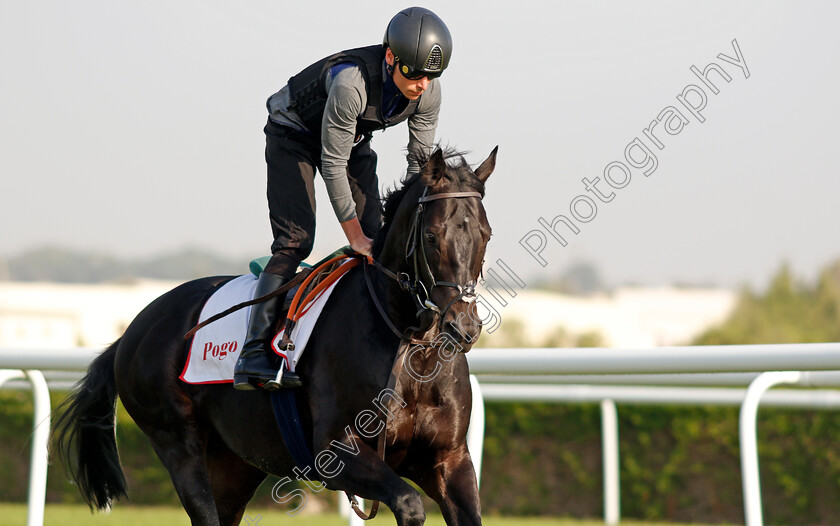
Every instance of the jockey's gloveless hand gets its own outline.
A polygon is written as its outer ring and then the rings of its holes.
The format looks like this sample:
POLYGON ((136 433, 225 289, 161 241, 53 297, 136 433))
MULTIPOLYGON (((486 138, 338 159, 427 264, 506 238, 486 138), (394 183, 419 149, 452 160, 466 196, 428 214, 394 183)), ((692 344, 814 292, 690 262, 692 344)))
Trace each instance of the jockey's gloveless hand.
POLYGON ((357 217, 341 223, 342 228, 352 249, 358 253, 367 256, 371 256, 372 254, 373 239, 367 237, 362 230, 361 225, 357 217))

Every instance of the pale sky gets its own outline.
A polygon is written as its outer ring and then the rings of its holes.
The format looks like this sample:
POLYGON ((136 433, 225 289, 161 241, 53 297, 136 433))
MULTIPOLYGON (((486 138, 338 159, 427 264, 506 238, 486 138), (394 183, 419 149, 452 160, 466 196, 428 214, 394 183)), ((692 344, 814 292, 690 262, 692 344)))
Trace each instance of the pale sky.
MULTIPOLYGON (((494 231, 487 262, 501 258, 527 281, 554 275, 578 261, 592 261, 611 285, 632 282, 655 285, 674 282, 763 285, 784 260, 804 279, 840 255, 840 179, 837 168, 840 67, 840 7, 830 2, 433 2, 423 3, 443 18, 453 33, 454 55, 442 82, 444 99, 437 139, 469 151, 468 161, 476 166, 499 144, 498 168, 488 182, 485 206, 494 231), (598 206, 590 222, 577 221, 578 235, 565 231, 566 248, 545 232, 544 269, 519 241, 560 214, 572 218, 571 204, 582 217, 592 212, 582 194, 598 206), (643 131, 670 106, 684 114, 688 122, 674 136, 654 127, 661 151, 643 131), (637 138, 657 156, 656 170, 647 177, 625 159, 625 147, 637 138), (676 99, 690 85, 700 86, 707 98, 701 122, 676 99), (708 74, 720 92, 714 95, 690 70, 691 65, 703 70, 712 61, 722 67, 732 81, 708 74), (618 189, 604 183, 604 169, 616 160, 630 168, 630 181, 618 189), (585 189, 582 179, 596 179, 607 203, 585 189), (736 58, 735 39, 749 73, 717 56, 736 58)), ((390 2, 169 2, 59 1, 0 2, 0 257, 51 244, 142 258, 190 245, 244 258, 267 254, 271 240, 265 197, 264 127, 266 98, 303 67, 334 51, 380 42, 387 22, 403 5, 390 2)), ((405 172, 406 126, 375 135, 381 187, 391 188, 405 172)), ((345 244, 320 180, 317 256, 345 244)), ((696 92, 687 102, 700 103, 696 92)))

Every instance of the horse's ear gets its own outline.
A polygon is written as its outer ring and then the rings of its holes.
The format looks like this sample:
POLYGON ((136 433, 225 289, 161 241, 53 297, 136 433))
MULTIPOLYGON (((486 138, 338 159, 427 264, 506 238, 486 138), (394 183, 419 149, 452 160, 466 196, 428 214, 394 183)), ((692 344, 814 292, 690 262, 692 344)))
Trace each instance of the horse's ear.
POLYGON ((432 186, 439 182, 446 171, 446 163, 442 149, 438 148, 424 165, 422 171, 427 185, 432 186))
POLYGON ((484 183, 495 169, 496 157, 498 149, 497 145, 492 151, 488 158, 484 161, 481 164, 475 171, 475 175, 484 183))

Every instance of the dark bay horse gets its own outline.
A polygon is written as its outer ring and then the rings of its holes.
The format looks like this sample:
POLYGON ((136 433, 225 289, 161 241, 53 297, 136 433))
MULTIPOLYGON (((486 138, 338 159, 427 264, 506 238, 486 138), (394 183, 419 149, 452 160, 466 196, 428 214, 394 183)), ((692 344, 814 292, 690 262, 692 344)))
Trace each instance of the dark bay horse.
MULTIPOLYGON (((477 480, 465 441, 472 401, 465 353, 482 328, 467 302, 479 277, 490 232, 482 201, 485 182, 495 168, 496 150, 473 172, 460 155, 448 156, 438 149, 423 165, 423 170, 388 195, 384 208, 384 225, 374 244, 375 267, 357 266, 343 277, 326 306, 296 370, 305 385, 297 390, 297 402, 304 430, 319 470, 304 477, 323 481, 327 488, 386 503, 400 526, 421 526, 426 519, 419 493, 401 477, 412 480, 439 504, 447 524, 478 526, 481 522, 477 480), (398 349, 406 349, 408 337, 427 343, 413 345, 387 401, 382 398, 398 349), (378 453, 379 437, 384 437, 384 461, 378 453)), ((195 325, 205 300, 232 277, 209 277, 185 283, 155 300, 134 319, 121 338, 97 358, 66 403, 54 429, 55 447, 90 506, 103 509, 127 492, 115 440, 115 404, 117 395, 138 426, 148 435, 194 525, 239 525, 247 503, 268 474, 301 478, 275 422, 268 392, 238 391, 226 384, 190 385, 179 380, 189 347, 183 335, 195 325)))

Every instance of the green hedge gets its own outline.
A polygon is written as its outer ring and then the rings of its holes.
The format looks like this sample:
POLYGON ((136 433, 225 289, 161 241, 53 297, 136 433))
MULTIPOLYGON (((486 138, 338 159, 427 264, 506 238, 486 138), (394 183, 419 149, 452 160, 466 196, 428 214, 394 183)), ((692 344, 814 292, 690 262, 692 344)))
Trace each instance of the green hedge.
MULTIPOLYGON (((622 516, 641 519, 692 522, 743 522, 743 515, 738 436, 738 410, 734 408, 696 407, 619 406, 621 501, 622 516)), ((521 404, 488 404, 482 495, 484 510, 508 514, 557 514, 592 518, 602 514, 600 408, 593 405, 521 404)), ((840 511, 840 414, 835 412, 760 410, 758 427, 761 480, 766 524, 836 524, 840 511)))

